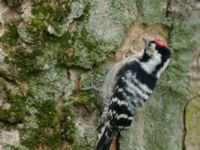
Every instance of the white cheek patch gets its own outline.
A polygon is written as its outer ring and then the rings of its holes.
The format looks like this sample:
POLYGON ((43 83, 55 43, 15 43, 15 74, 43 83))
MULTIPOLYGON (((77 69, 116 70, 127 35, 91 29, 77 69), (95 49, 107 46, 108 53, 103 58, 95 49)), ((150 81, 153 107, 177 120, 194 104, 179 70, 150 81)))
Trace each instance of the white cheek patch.
POLYGON ((151 43, 149 47, 147 47, 147 51, 146 52, 149 56, 153 56, 156 51, 156 44, 155 43, 151 43))
POLYGON ((141 63, 141 67, 148 73, 151 74, 155 69, 157 65, 161 63, 161 56, 156 50, 155 52, 151 58, 152 59, 150 59, 146 62, 141 63))
POLYGON ((151 43, 150 47, 155 50, 156 48, 156 44, 155 43, 151 43))
POLYGON ((146 54, 147 53, 150 57, 151 55, 152 57, 155 52, 155 50, 151 48, 147 48, 146 54))

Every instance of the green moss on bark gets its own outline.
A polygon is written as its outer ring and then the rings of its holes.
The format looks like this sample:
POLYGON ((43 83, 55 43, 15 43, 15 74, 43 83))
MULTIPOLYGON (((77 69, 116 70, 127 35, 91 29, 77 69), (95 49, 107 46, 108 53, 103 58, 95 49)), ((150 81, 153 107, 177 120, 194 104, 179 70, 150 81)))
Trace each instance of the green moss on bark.
POLYGON ((21 6, 22 2, 22 0, 5 0, 9 7, 14 8, 21 6))
POLYGON ((167 1, 159 0, 136 0, 137 5, 139 12, 140 16, 141 14, 141 19, 142 23, 146 24, 147 25, 155 24, 156 23, 160 23, 165 25, 168 26, 171 24, 170 18, 167 18, 167 8, 168 3, 167 1))
POLYGON ((73 114, 70 107, 68 107, 65 105, 60 108, 62 112, 62 117, 57 113, 56 108, 56 102, 53 100, 47 100, 43 101, 39 101, 34 103, 32 107, 36 108, 37 109, 37 113, 35 114, 37 121, 38 128, 27 129, 23 129, 25 130, 21 133, 27 135, 25 134, 29 133, 27 137, 22 140, 22 144, 31 149, 36 149, 41 146, 46 147, 48 147, 52 149, 57 149, 64 141, 73 142, 74 138, 75 130, 75 126, 73 116, 73 114))
POLYGON ((23 124, 27 115, 29 115, 28 111, 25 106, 26 106, 26 101, 25 96, 19 95, 19 93, 18 92, 15 96, 9 89, 8 86, 16 86, 14 85, 8 85, 8 84, 5 80, 1 80, 1 86, 3 87, 6 94, 5 98, 4 96, 5 102, 3 102, 10 106, 8 108, 0 107, 0 125, 3 129, 3 127, 10 128, 16 128, 18 124, 23 124))
POLYGON ((16 127, 17 123, 18 124, 24 123, 25 116, 29 115, 28 114, 28 112, 25 107, 24 109, 25 104, 24 106, 24 101, 25 99, 21 97, 17 97, 19 96, 16 97, 12 97, 12 102, 10 102, 10 106, 11 105, 9 109, 6 109, 0 108, 0 122, 3 123, 4 126, 11 127, 16 127))
POLYGON ((17 25, 14 23, 10 23, 8 26, 8 32, 6 34, 5 33, 3 37, 0 37, 0 41, 5 48, 6 50, 10 47, 13 46, 17 46, 18 43, 19 45, 19 40, 18 42, 19 38, 18 40, 19 36, 17 30, 17 25))
MULTIPOLYGON (((41 145, 48 147, 52 149, 55 149, 61 145, 63 144, 61 143, 66 141, 72 145, 76 140, 76 144, 77 142, 76 135, 79 134, 76 128, 75 121, 75 117, 77 117, 85 114, 79 114, 79 110, 80 108, 85 109, 86 112, 91 113, 95 111, 96 107, 96 103, 97 97, 87 92, 82 92, 74 95, 63 104, 59 109, 60 109, 60 114, 56 109, 56 101, 52 100, 47 100, 41 101, 41 100, 32 104, 32 108, 33 107, 38 110, 37 111, 35 115, 36 117, 38 127, 34 128, 24 129, 24 130, 20 132, 25 135, 29 134, 28 135, 28 137, 22 139, 22 145, 23 145, 31 149, 35 149, 41 145)), ((85 142, 87 141, 91 144, 91 141, 85 140, 81 142, 85 142)))

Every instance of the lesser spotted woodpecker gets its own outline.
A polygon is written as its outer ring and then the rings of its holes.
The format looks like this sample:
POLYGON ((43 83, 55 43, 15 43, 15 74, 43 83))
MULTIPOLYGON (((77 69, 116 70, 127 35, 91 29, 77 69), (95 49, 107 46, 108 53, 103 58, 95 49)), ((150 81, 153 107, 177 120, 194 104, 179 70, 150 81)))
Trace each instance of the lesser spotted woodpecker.
POLYGON ((169 62, 171 53, 170 49, 167 44, 163 41, 158 39, 150 41, 144 39, 145 43, 145 47, 138 55, 131 56, 120 62, 108 73, 105 83, 103 87, 104 91, 104 98, 108 100, 108 103, 106 107, 102 116, 103 119, 101 127, 101 132, 99 135, 96 147, 96 150, 108 150, 114 137, 118 137, 123 129, 128 129, 130 126, 134 115, 139 107, 143 106, 143 104, 147 101, 153 90, 160 75, 166 68, 169 62))

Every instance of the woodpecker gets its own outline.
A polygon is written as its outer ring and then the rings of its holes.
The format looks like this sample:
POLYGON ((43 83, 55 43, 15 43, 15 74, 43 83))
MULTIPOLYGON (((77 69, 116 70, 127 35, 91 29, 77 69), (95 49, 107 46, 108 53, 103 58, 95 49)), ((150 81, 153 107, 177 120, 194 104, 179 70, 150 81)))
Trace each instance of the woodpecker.
POLYGON ((102 115, 101 132, 98 137, 96 148, 96 150, 108 150, 114 138, 119 138, 121 131, 130 127, 133 117, 139 107, 140 107, 148 100, 161 74, 166 68, 170 60, 171 51, 168 45, 163 41, 159 39, 149 40, 143 39, 145 44, 145 48, 139 53, 135 55, 129 57, 115 65, 115 66, 108 74, 105 80, 103 88, 103 97, 108 103, 102 115))

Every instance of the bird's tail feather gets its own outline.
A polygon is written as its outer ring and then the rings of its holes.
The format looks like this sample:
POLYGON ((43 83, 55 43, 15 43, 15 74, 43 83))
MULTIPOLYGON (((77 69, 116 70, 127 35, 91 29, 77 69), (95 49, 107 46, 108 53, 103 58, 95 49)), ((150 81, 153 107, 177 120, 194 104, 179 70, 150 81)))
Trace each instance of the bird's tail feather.
POLYGON ((96 150, 109 150, 110 146, 112 142, 113 136, 114 136, 109 130, 109 128, 106 128, 102 133, 97 143, 96 150))
POLYGON ((111 128, 106 127, 108 128, 105 128, 105 129, 100 136, 97 143, 96 148, 95 150, 109 150, 111 147, 111 149, 120 150, 119 140, 121 136, 120 132, 115 130, 114 131, 113 133, 110 129, 111 128))

